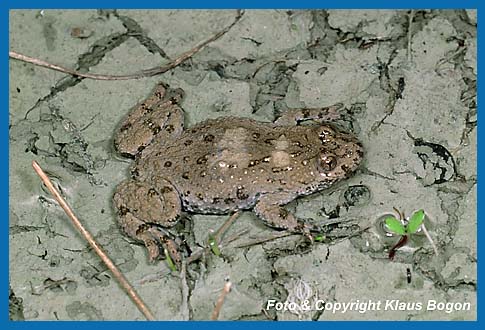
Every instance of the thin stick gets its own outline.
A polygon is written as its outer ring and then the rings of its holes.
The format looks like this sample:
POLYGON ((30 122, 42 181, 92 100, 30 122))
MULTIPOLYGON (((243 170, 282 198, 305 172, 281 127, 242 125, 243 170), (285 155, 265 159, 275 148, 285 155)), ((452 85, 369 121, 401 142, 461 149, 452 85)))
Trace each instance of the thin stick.
POLYGON ((439 255, 437 247, 431 237, 428 231, 423 223, 422 225, 421 223, 421 228, 423 231, 423 232, 429 241, 433 248, 435 253, 437 256, 439 255))
POLYGON ((210 38, 202 42, 190 50, 180 55, 166 65, 160 67, 156 67, 140 71, 132 74, 124 75, 108 75, 84 73, 58 65, 52 64, 46 61, 24 55, 13 51, 9 51, 9 57, 15 59, 57 71, 84 78, 99 80, 124 80, 137 79, 154 76, 168 71, 176 67, 187 60, 206 47, 210 43, 220 38, 232 28, 240 19, 243 15, 245 11, 238 11, 234 21, 228 26, 214 35, 210 38))
POLYGON ((103 250, 90 233, 81 223, 67 203, 56 189, 48 177, 36 161, 32 161, 32 166, 43 182, 71 220, 73 224, 81 234, 88 242, 89 244, 102 260, 139 309, 149 321, 155 320, 155 319, 151 312, 138 295, 134 289, 108 256, 103 250))
POLYGON ((190 316, 189 305, 188 306, 189 297, 190 291, 189 293, 189 288, 187 282, 187 265, 185 261, 183 261, 181 266, 181 270, 179 275, 181 282, 181 292, 182 298, 180 308, 180 313, 182 317, 183 320, 189 320, 190 316))
POLYGON ((227 281, 224 286, 218 299, 215 307, 213 311, 211 316, 211 320, 217 320, 219 316, 220 311, 224 302, 226 295, 230 292, 232 284, 230 281, 227 281))
POLYGON ((284 232, 279 232, 264 237, 260 237, 248 242, 242 243, 235 246, 237 248, 243 248, 252 246, 264 243, 270 241, 289 236, 298 234, 293 232, 287 231, 282 231, 284 232))
POLYGON ((225 246, 238 239, 242 236, 246 234, 251 230, 247 229, 243 229, 227 237, 222 240, 221 239, 220 245, 221 247, 225 246))
POLYGON ((230 217, 217 231, 214 236, 214 240, 215 239, 217 243, 220 243, 222 237, 235 220, 238 218, 241 213, 242 212, 238 211, 233 214, 230 217))

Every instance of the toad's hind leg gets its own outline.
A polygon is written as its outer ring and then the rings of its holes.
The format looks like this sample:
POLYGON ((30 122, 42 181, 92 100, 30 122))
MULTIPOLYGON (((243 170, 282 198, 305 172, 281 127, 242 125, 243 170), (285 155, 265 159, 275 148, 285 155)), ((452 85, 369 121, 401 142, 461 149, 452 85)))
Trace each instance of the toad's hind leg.
POLYGON ((173 242, 169 242, 167 235, 165 235, 159 226, 167 227, 171 227, 177 222, 181 212, 181 203, 178 194, 171 184, 167 180, 159 179, 149 184, 132 180, 125 180, 117 187, 113 198, 114 206, 117 211, 119 223, 124 232, 131 237, 144 243, 148 251, 150 260, 153 261, 160 255, 159 246, 161 243, 167 249, 177 263, 179 258, 177 252, 173 250, 173 242))
POLYGON ((290 109, 284 112, 275 122, 277 125, 286 126, 294 126, 304 121, 309 120, 313 120, 317 122, 329 122, 334 121, 342 117, 339 111, 343 106, 342 104, 336 104, 328 107, 318 108, 290 109))
POLYGON ((170 89, 167 84, 159 83, 152 92, 149 97, 134 107, 123 121, 115 136, 114 143, 116 150, 123 155, 133 157, 149 145, 156 140, 166 140, 180 135, 183 130, 184 118, 183 111, 178 104, 183 99, 183 91, 180 89, 170 89))

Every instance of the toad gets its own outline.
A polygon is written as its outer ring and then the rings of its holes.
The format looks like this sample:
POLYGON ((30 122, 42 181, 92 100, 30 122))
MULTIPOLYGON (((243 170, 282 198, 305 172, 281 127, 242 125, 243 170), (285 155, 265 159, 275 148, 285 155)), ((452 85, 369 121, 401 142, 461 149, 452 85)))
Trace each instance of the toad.
POLYGON ((271 227, 306 234, 320 229, 318 225, 297 217, 285 209, 284 205, 298 197, 320 191, 351 175, 359 165, 363 156, 363 146, 353 135, 339 131, 329 123, 338 118, 338 105, 315 109, 297 109, 285 111, 274 123, 259 122, 248 118, 224 117, 204 121, 184 130, 184 115, 180 103, 183 97, 182 89, 170 89, 167 84, 159 83, 149 97, 134 108, 123 121, 114 139, 115 148, 121 154, 135 159, 131 172, 131 177, 118 185, 113 200, 123 232, 147 246, 150 260, 155 260, 160 254, 160 246, 167 242, 163 229, 176 224, 183 210, 202 214, 225 214, 240 210, 252 209, 259 218, 271 227), (313 124, 299 125, 306 120, 313 120, 313 124))

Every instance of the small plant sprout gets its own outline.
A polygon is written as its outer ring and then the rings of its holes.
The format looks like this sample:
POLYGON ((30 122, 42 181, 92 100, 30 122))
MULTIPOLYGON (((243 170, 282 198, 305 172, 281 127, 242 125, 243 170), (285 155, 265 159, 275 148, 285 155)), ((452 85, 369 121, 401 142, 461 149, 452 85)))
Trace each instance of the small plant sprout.
POLYGON ((176 272, 177 270, 177 268, 170 254, 166 248, 164 248, 164 254, 166 258, 166 261, 167 265, 171 271, 176 272))
POLYGON ((208 245, 213 253, 215 254, 213 255, 220 256, 221 254, 221 253, 217 240, 213 231, 210 231, 208 237, 208 245))
POLYGON ((423 210, 419 210, 412 215, 407 225, 403 225, 403 223, 399 220, 394 217, 389 217, 384 220, 388 228, 395 233, 401 235, 414 234, 419 228, 422 225, 425 215, 423 210))
POLYGON ((324 234, 318 234, 314 237, 314 241, 317 242, 323 242, 326 238, 324 234))
POLYGON ((398 242, 390 249, 389 254, 389 259, 393 259, 397 249, 405 245, 410 235, 415 234, 421 227, 421 229, 429 241, 433 248, 436 255, 438 255, 438 251, 436 246, 430 236, 423 223, 425 216, 425 212, 421 209, 415 212, 409 219, 405 225, 404 220, 404 214, 395 209, 399 216, 400 220, 399 220, 394 217, 390 216, 385 219, 385 223, 388 229, 394 233, 402 236, 398 242))

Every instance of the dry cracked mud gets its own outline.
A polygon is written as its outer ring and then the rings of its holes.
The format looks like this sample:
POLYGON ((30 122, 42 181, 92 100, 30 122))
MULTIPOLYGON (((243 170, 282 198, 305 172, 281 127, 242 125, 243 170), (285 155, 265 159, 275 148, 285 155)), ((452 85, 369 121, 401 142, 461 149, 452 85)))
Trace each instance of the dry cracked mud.
MULTIPOLYGON (((80 217, 133 284, 158 319, 208 319, 227 277, 234 285, 221 310, 220 320, 476 320, 477 245, 476 188, 477 125, 476 118, 476 10, 249 10, 229 32, 187 62, 162 75, 144 79, 121 81, 103 81, 78 78, 10 59, 10 128, 9 132, 10 192, 9 242, 10 318, 17 320, 133 320, 144 319, 93 252, 86 245, 34 173, 30 164, 35 159, 45 168, 80 217), (223 249, 222 258, 211 255, 188 268, 188 295, 184 295, 178 275, 171 274, 163 260, 149 265, 144 248, 124 236, 118 227, 111 203, 114 187, 127 176, 130 162, 115 155, 111 140, 119 122, 135 104, 146 96, 158 80, 185 90, 186 126, 210 118, 233 115, 270 121, 289 108, 325 106, 340 102, 345 106, 348 129, 354 131, 365 147, 365 158, 359 171, 351 178, 321 193, 298 199, 291 207, 301 216, 332 223, 325 242, 309 246, 301 236, 292 236, 244 248, 235 245, 274 232, 259 222, 251 212, 244 212, 230 229, 227 235, 248 231, 223 249), (381 220, 395 207, 409 215, 417 209, 425 209, 427 227, 438 249, 438 256, 422 234, 418 234, 389 261, 388 251, 398 238, 385 236, 381 220), (263 308, 270 302, 330 301, 326 310, 296 308, 290 311, 263 308), (333 310, 329 307, 352 302, 367 310, 333 310), (429 310, 428 301, 442 303, 443 310, 429 310), (370 306, 368 302, 383 303, 380 308, 370 306)), ((109 74, 126 74, 160 65, 195 46, 232 22, 236 11, 146 10, 11 10, 10 15, 10 50, 82 71, 109 74)), ((217 229, 228 217, 186 214, 182 230, 191 246, 205 245, 208 231, 217 229)))

